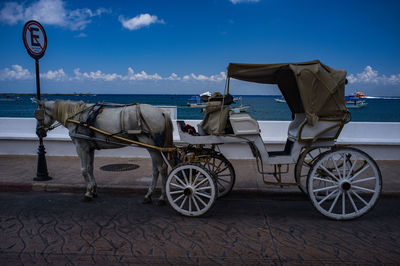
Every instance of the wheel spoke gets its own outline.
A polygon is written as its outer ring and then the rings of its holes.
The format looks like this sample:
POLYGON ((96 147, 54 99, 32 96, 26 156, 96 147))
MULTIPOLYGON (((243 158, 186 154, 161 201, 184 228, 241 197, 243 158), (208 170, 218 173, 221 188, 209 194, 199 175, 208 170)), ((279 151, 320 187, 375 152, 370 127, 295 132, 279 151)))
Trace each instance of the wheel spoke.
POLYGON ((228 166, 224 167, 223 169, 216 172, 214 173, 217 174, 218 174, 226 170, 227 168, 228 170, 228 166))
POLYGON ((345 213, 345 194, 346 196, 345 192, 342 192, 342 215, 346 214, 345 213))
POLYGON ((193 178, 192 180, 193 174, 193 173, 190 169, 189 176, 189 185, 192 185, 192 182, 193 178))
POLYGON ((358 161, 358 157, 356 157, 351 167, 347 176, 346 175, 347 180, 350 176, 354 168, 358 161))
POLYGON ((205 197, 209 199, 211 199, 211 196, 206 194, 202 193, 196 191, 195 194, 200 196, 205 197))
POLYGON ((178 190, 170 192, 171 195, 182 193, 185 191, 183 190, 178 190))
POLYGON ((175 178, 179 183, 185 187, 186 186, 185 182, 184 184, 183 181, 180 179, 181 178, 176 175, 174 175, 175 178))
POLYGON ((375 175, 374 177, 371 177, 357 180, 352 182, 352 184, 354 184, 368 181, 372 180, 376 180, 376 179, 375 175))
POLYGON ((220 181, 222 181, 226 183, 230 183, 230 181, 229 180, 225 180, 221 178, 217 178, 217 182, 220 181))
POLYGON ((321 164, 320 167, 329 175, 337 181, 339 181, 336 176, 325 167, 321 164))
POLYGON ((366 188, 358 186, 352 186, 352 188, 359 190, 360 190, 368 192, 375 193, 375 190, 373 190, 366 188))
POLYGON ((195 197, 191 197, 196 208, 198 212, 199 210, 200 212, 200 209, 196 200, 195 197))
POLYGON ((182 189, 182 190, 186 188, 175 183, 172 183, 171 181, 170 185, 171 185, 178 188, 182 189))
POLYGON ((195 194, 194 193, 194 197, 199 201, 200 201, 201 204, 203 204, 203 206, 207 206, 207 205, 200 197, 195 194))
POLYGON ((183 194, 172 201, 175 203, 183 197, 186 195, 183 194))
POLYGON ((188 197, 186 196, 185 196, 180 206, 181 210, 186 201, 188 197))
POLYGON ((335 186, 331 186, 318 189, 314 190, 313 189, 313 193, 319 192, 322 191, 331 190, 329 189, 337 188, 336 184, 335 186))
POLYGON ((337 182, 329 179, 320 178, 318 177, 314 177, 314 179, 326 182, 331 182, 329 183, 337 184, 337 182))
POLYGON ((198 172, 192 184, 196 184, 196 182, 198 178, 201 174, 201 172, 198 172))
MULTIPOLYGON (((345 154, 343 157, 343 175, 341 176, 345 177, 346 175, 346 163, 347 157, 345 154)), ((343 196, 345 196, 344 194, 343 196)))
POLYGON ((193 187, 197 188, 198 187, 207 181, 208 181, 207 178, 204 178, 203 180, 198 183, 198 184, 193 187))
POLYGON ((349 177, 349 181, 352 181, 354 179, 363 172, 370 167, 368 166, 370 165, 367 165, 363 168, 350 178, 349 177))
POLYGON ((205 187, 197 188, 196 191, 197 191, 209 189, 213 188, 210 186, 207 187, 205 187))
POLYGON ((334 193, 338 191, 337 189, 333 191, 326 196, 320 201, 317 203, 320 205, 326 200, 331 197, 334 193))
MULTIPOLYGON (((186 183, 186 184, 190 184, 189 183, 184 169, 183 171, 181 171, 183 175, 184 179, 186 183)), ((192 169, 190 167, 189 169, 189 173, 191 173, 192 169)))
POLYGON ((189 208, 189 212, 192 212, 192 197, 190 196, 188 196, 189 208))
POLYGON ((351 191, 356 197, 366 205, 368 205, 368 203, 359 195, 357 195, 359 194, 354 191, 351 191))
POLYGON ((334 161, 332 157, 331 159, 336 170, 339 176, 339 179, 343 178, 342 177, 338 168, 335 159, 334 161))
POLYGON ((355 204, 354 201, 351 196, 349 192, 350 191, 346 191, 348 198, 349 198, 352 205, 356 213, 357 211, 358 213, 358 209, 355 204))
MULTIPOLYGON (((332 212, 333 208, 335 205, 339 197, 340 197, 340 193, 337 193, 337 194, 333 202, 330 207, 329 212, 332 212)), ((336 191, 338 191, 337 189, 336 191)))

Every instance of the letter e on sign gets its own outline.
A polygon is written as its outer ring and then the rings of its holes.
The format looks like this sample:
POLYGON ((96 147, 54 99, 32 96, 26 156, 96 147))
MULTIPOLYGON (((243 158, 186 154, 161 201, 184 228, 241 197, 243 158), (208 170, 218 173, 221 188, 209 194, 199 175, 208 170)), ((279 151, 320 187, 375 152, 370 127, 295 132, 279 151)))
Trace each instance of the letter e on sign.
POLYGON ((29 55, 35 59, 37 60, 41 58, 44 54, 47 47, 47 39, 45 31, 41 24, 38 22, 33 20, 29 20, 24 26, 23 31, 23 41, 29 55))

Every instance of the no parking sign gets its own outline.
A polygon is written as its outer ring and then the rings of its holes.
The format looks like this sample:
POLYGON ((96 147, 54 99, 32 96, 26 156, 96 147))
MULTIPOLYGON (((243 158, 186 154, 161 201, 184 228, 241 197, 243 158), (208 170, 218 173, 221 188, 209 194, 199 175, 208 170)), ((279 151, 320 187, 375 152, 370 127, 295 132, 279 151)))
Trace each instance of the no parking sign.
MULTIPOLYGON (((31 19, 30 21, 26 22, 23 29, 23 41, 26 49, 28 53, 31 57, 35 59, 36 79, 37 95, 37 99, 40 100, 40 84, 39 59, 43 57, 44 54, 47 47, 47 37, 44 29, 40 23, 31 19)), ((46 132, 43 128, 43 121, 39 119, 38 124, 39 125, 35 131, 39 138, 38 160, 37 169, 37 174, 34 180, 37 181, 46 181, 52 179, 48 174, 47 165, 45 155, 45 148, 43 144, 43 137, 46 136, 46 132)), ((40 106, 38 106, 38 111, 40 111, 40 106)))
POLYGON ((29 20, 25 25, 23 29, 23 41, 29 55, 35 59, 36 60, 40 59, 44 54, 47 47, 47 39, 45 31, 41 24, 38 22, 33 20, 29 20))

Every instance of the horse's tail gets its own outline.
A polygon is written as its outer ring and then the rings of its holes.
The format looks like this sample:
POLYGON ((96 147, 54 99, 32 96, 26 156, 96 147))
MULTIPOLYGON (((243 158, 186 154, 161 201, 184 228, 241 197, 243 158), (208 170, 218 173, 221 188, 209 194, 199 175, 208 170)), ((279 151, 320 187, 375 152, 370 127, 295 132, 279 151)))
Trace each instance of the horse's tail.
POLYGON ((172 121, 168 113, 163 113, 165 120, 164 138, 164 147, 172 147, 173 145, 173 126, 172 121))

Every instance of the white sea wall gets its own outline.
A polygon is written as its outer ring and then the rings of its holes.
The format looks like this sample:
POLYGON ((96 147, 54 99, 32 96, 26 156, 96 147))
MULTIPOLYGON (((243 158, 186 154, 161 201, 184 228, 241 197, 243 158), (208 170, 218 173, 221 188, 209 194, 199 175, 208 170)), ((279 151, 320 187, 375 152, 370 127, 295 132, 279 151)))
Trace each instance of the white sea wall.
MULTIPOLYGON (((346 124, 337 141, 338 144, 349 144, 365 151, 377 160, 400 160, 400 123, 372 122, 351 122, 346 124)), ((38 140, 35 133, 36 125, 36 120, 33 118, 3 118, 0 118, 0 155, 33 155, 37 154, 38 140)), ((289 121, 258 121, 260 126, 262 138, 268 150, 278 150, 282 149, 286 140, 289 121)), ((68 132, 65 128, 59 127, 49 133, 44 140, 47 155, 56 156, 76 156, 76 151, 69 137, 68 132)), ((145 149, 132 147, 126 147, 120 149, 104 150, 96 151, 96 156, 113 157, 149 157, 148 153, 145 149)), ((221 150, 227 158, 242 159, 249 159, 253 158, 250 150, 246 144, 225 144, 220 146, 221 150)), ((174 134, 174 143, 181 144, 177 129, 175 127, 174 134)), ((185 122, 194 126, 201 122, 200 120, 186 120, 185 122)))

